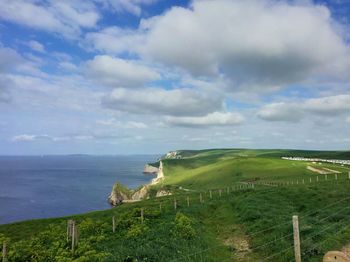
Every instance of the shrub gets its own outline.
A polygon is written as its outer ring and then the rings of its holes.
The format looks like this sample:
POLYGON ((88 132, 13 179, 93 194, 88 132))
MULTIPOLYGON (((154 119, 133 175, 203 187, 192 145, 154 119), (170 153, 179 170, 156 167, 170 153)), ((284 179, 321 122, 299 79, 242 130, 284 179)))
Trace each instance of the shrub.
POLYGON ((175 236, 178 236, 182 238, 188 239, 192 239, 195 235, 195 231, 193 227, 192 226, 193 223, 192 220, 185 215, 180 212, 179 211, 176 215, 175 220, 175 228, 174 232, 175 236))
POLYGON ((128 238, 136 238, 142 235, 148 231, 149 229, 148 227, 143 224, 134 224, 129 228, 127 233, 126 236, 128 238))

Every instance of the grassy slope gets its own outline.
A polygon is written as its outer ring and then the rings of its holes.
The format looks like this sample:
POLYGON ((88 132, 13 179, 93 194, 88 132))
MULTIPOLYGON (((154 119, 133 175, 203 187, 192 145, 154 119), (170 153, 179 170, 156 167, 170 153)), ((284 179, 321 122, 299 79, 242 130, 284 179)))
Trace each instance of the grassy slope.
MULTIPOLYGON (((131 261, 125 258, 152 261, 169 261, 175 258, 183 258, 178 261, 218 261, 232 258, 244 261, 248 259, 252 261, 269 256, 288 248, 286 252, 274 256, 275 261, 289 261, 292 255, 291 247, 292 239, 288 236, 270 245, 265 244, 291 233, 290 219, 292 214, 302 215, 301 228, 303 254, 307 261, 318 261, 321 255, 330 248, 338 248, 345 244, 350 235, 348 230, 337 232, 345 226, 350 210, 342 208, 345 201, 335 204, 340 200, 349 197, 350 184, 345 175, 338 175, 342 180, 295 186, 286 188, 258 187, 253 190, 241 190, 224 194, 220 199, 217 191, 213 193, 213 199, 209 200, 209 195, 206 189, 223 188, 236 185, 240 182, 259 180, 289 181, 298 179, 308 181, 310 177, 315 180, 316 174, 306 170, 307 163, 281 160, 279 156, 292 155, 349 159, 349 154, 345 152, 319 152, 311 151, 303 152, 297 151, 220 149, 220 150, 187 151, 181 153, 187 159, 164 161, 166 179, 161 186, 179 186, 194 190, 190 195, 192 204, 189 209, 186 204, 186 196, 183 191, 176 189, 181 195, 176 196, 179 205, 178 209, 192 219, 196 237, 188 240, 173 234, 175 213, 173 209, 173 197, 145 201, 133 204, 123 205, 115 209, 90 213, 73 217, 80 222, 90 218, 106 226, 105 240, 92 244, 92 248, 100 252, 104 251, 111 254, 110 260, 131 261), (111 216, 115 215, 119 221, 130 219, 138 224, 139 207, 144 207, 146 211, 146 224, 148 229, 136 238, 126 237, 129 231, 120 224, 120 230, 114 235, 109 233, 111 216), (248 242, 252 252, 239 251, 239 242, 248 242), (198 191, 203 192, 204 204, 199 204, 198 191), (278 227, 259 234, 254 233, 279 224, 278 227), (163 213, 159 214, 159 201, 163 206, 163 213), (331 237, 334 239, 312 247, 331 237), (184 256, 192 253, 198 254, 190 256, 184 256), (322 208, 319 212, 311 212, 322 208), (322 234, 314 235, 322 230, 322 234), (256 247, 266 245, 261 248, 256 247)), ((65 217, 55 219, 36 220, 0 226, 0 232, 16 241, 29 238, 53 224, 59 226, 64 233, 65 217)), ((348 171, 348 168, 332 165, 321 165, 341 172, 348 171)))

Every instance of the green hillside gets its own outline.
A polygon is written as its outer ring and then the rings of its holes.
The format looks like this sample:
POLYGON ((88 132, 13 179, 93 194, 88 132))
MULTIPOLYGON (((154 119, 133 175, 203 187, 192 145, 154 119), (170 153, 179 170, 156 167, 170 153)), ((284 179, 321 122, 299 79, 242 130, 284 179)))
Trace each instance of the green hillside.
POLYGON ((350 199, 349 166, 282 160, 280 156, 297 156, 342 159, 350 159, 350 152, 334 152, 283 150, 211 149, 198 151, 178 150, 183 159, 163 159, 165 179, 153 190, 170 189, 174 195, 164 197, 154 198, 134 203, 124 204, 112 209, 69 217, 77 221, 79 232, 79 244, 72 253, 70 243, 66 238, 66 225, 68 217, 28 221, 6 225, 0 225, 0 242, 7 238, 9 250, 9 261, 292 261, 293 257, 292 215, 299 215, 301 244, 303 261, 321 261, 324 253, 332 249, 339 250, 350 242, 350 211, 347 204, 350 199), (308 166, 318 170, 333 170, 326 175, 311 171, 308 166), (116 222, 115 233, 112 232, 112 219, 114 215, 116 222), (144 212, 144 220, 141 219, 141 208, 144 212))

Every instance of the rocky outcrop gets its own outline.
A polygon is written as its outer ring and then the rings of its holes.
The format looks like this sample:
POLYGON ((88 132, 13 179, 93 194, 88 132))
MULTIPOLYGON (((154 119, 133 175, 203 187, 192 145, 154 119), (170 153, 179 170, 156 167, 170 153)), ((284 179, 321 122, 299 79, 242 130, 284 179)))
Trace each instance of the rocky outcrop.
POLYGON ((143 172, 145 174, 157 174, 159 170, 159 168, 152 166, 148 164, 146 165, 145 166, 143 172))
POLYGON ((140 189, 134 192, 131 198, 133 200, 137 200, 135 201, 145 199, 149 197, 149 192, 150 186, 146 185, 144 186, 140 189))
POLYGON ((108 202, 113 206, 115 206, 119 205, 125 200, 129 200, 132 192, 127 188, 123 186, 119 183, 116 183, 113 187, 112 191, 109 196, 108 198, 108 202))
MULTIPOLYGON (((151 186, 157 184, 163 180, 164 178, 163 168, 163 164, 161 160, 158 168, 157 169, 157 177, 153 179, 152 180, 150 184, 142 186, 140 189, 136 190, 131 190, 123 186, 119 183, 116 183, 113 187, 112 191, 108 198, 109 203, 113 206, 116 206, 121 204, 124 202, 131 202, 138 201, 144 199, 149 198, 151 186)), ((170 191, 161 190, 156 193, 156 197, 171 195, 170 191)))
POLYGON ((173 194, 169 191, 165 190, 161 190, 156 193, 156 197, 160 197, 172 195, 173 194))

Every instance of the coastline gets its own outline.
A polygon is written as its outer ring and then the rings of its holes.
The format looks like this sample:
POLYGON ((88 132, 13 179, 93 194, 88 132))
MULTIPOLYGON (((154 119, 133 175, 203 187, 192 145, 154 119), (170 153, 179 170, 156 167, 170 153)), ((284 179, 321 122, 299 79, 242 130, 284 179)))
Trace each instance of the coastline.
MULTIPOLYGON (((131 190, 118 183, 119 182, 115 183, 113 187, 111 192, 108 197, 108 201, 112 207, 118 206, 123 203, 131 203, 140 201, 144 199, 148 199, 150 196, 150 188, 162 182, 164 179, 163 163, 160 159, 159 168, 152 167, 151 172, 144 172, 145 174, 149 173, 153 174, 157 168, 157 176, 151 180, 152 181, 143 185, 137 190, 131 190)), ((158 197, 166 195, 170 195, 172 193, 162 190, 156 193, 156 197, 158 197)), ((150 167, 147 163, 144 170, 150 167)))

